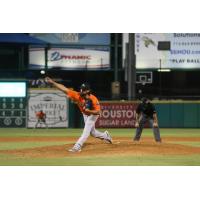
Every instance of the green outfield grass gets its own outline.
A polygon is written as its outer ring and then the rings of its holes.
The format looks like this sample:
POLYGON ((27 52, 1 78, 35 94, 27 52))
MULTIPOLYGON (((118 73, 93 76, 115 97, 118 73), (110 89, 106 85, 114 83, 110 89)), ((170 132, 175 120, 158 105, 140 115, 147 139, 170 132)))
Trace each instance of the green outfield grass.
MULTIPOLYGON (((94 156, 76 157, 76 155, 72 157, 67 156, 67 155, 60 158, 34 158, 20 157, 13 155, 5 153, 0 153, 0 165, 3 166, 70 166, 130 166, 174 166, 200 166, 200 154, 190 155, 180 155, 182 156, 174 155, 164 156, 154 155, 150 155, 140 156, 136 155, 118 156, 117 155, 105 157, 106 156, 94 156)), ((38 139, 41 137, 70 137, 74 136, 76 137, 80 136, 82 129, 15 129, 6 129, 0 128, 0 138, 14 138, 12 137, 21 138, 25 138, 38 137, 38 139)), ((68 141, 42 141, 36 142, 26 140, 28 141, 10 141, 0 142, 0 150, 26 149, 47 146, 68 144, 68 141)), ((161 129, 161 133, 162 137, 187 137, 200 138, 200 133, 199 129, 161 129)), ((134 129, 109 129, 110 132, 113 138, 118 137, 130 137, 131 141, 134 133, 134 129)), ((200 148, 200 140, 196 141, 180 141, 171 142, 169 143, 180 144, 193 147, 200 148)), ((152 129, 145 129, 143 133, 143 138, 152 136, 152 129)))
POLYGON ((147 156, 139 157, 135 156, 117 157, 108 158, 102 157, 98 157, 70 158, 59 158, 49 159, 51 158, 46 159, 42 158, 38 159, 39 158, 29 159, 19 159, 12 156, 9 156, 1 154, 0 156, 1 166, 199 166, 200 164, 200 155, 192 156, 173 156, 169 157, 157 156, 147 156))
MULTIPOLYGON (((8 137, 12 136, 19 137, 26 136, 24 137, 33 136, 39 136, 37 137, 44 136, 79 136, 82 131, 82 129, 70 129, 72 128, 64 129, 28 129, 22 128, 18 129, 14 128, 0 128, 0 137, 4 137, 4 136, 8 137)), ((175 129, 161 129, 161 132, 162 136, 166 136, 185 137, 200 137, 200 130, 198 129, 191 129, 187 128, 183 129, 177 129, 179 128, 175 129)), ((123 129, 118 128, 114 129, 98 129, 102 131, 107 130, 114 136, 128 136, 132 137, 135 131, 135 129, 123 129)), ((143 136, 148 136, 152 135, 152 130, 150 129, 144 129, 143 136)))

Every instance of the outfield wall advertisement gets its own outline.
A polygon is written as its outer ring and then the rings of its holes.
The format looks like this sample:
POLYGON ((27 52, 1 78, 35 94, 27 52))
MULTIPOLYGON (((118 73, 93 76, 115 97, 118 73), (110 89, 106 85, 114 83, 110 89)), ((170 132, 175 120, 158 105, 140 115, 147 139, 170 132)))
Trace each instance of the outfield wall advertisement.
POLYGON ((135 110, 137 106, 137 104, 131 103, 121 103, 105 102, 101 102, 101 108, 102 110, 101 115, 97 121, 96 123, 96 127, 107 128, 129 128, 134 127, 135 121, 135 110))
POLYGON ((157 69, 161 68, 180 69, 200 69, 200 33, 135 33, 135 43, 136 63, 136 67, 139 69, 157 68, 157 69), (171 44, 171 51, 158 51, 158 41, 169 41, 171 44))
POLYGON ((110 43, 110 34, 108 33, 31 33, 30 35, 37 38, 45 41, 52 44, 73 44, 90 45, 109 45, 110 43))
MULTIPOLYGON (((28 104, 28 127, 31 128, 31 127, 35 127, 36 121, 37 123, 36 112, 37 112, 41 110, 46 114, 46 122, 49 128, 50 127, 68 127, 68 100, 66 97, 66 95, 57 90, 30 90, 30 94, 28 104)), ((41 127, 45 127, 44 124, 41 124, 41 127)))
MULTIPOLYGON (((48 69, 105 69, 110 67, 110 55, 109 48, 90 49, 86 48, 79 48, 81 49, 75 48, 53 48, 49 50, 48 51, 48 69)), ((29 67, 32 69, 41 69, 45 67, 45 54, 44 49, 38 48, 39 49, 35 48, 34 49, 30 49, 29 56, 29 67)))

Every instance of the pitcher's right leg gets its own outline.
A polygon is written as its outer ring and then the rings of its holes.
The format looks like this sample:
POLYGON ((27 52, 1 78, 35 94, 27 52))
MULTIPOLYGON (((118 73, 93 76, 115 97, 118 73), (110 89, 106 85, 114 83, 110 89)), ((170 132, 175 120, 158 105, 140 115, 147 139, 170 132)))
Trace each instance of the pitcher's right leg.
POLYGON ((98 116, 96 115, 90 115, 90 117, 89 115, 85 121, 85 125, 81 136, 75 144, 73 148, 68 151, 75 152, 81 151, 81 149, 83 145, 89 136, 93 126, 94 126, 95 123, 98 118, 98 116))

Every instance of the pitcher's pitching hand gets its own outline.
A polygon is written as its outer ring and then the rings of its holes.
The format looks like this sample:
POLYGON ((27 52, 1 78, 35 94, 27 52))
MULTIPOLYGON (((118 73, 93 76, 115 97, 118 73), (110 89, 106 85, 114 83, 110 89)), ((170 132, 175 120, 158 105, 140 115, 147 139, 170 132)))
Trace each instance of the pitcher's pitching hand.
POLYGON ((45 82, 50 83, 51 83, 52 85, 53 81, 51 78, 47 77, 45 78, 45 82))

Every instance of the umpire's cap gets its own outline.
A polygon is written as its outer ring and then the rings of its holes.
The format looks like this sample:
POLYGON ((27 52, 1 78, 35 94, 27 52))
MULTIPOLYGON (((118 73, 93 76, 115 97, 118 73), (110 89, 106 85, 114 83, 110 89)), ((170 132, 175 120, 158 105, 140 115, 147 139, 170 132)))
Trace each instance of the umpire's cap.
POLYGON ((80 86, 80 90, 83 91, 91 90, 90 87, 91 86, 87 83, 84 83, 80 86))
POLYGON ((141 99, 142 103, 146 103, 148 100, 148 98, 144 97, 141 99))

